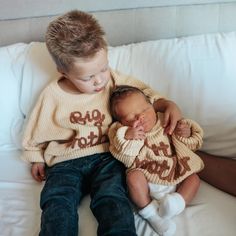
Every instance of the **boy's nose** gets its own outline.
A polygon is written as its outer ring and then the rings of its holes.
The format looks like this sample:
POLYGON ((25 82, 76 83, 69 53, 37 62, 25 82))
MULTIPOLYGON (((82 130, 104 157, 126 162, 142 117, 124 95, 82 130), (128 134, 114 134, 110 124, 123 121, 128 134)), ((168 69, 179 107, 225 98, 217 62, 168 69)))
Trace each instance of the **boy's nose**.
POLYGON ((102 81, 102 77, 99 75, 97 75, 95 76, 94 85, 99 85, 102 81))

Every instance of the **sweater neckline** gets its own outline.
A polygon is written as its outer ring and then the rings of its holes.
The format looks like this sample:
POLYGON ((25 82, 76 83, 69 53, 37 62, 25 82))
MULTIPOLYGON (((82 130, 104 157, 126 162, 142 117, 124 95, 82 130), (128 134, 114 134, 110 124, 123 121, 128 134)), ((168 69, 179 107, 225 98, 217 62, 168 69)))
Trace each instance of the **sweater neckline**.
POLYGON ((162 116, 162 114, 158 112, 157 115, 157 121, 153 128, 146 134, 147 137, 151 136, 155 133, 163 132, 163 128, 161 124, 162 116))

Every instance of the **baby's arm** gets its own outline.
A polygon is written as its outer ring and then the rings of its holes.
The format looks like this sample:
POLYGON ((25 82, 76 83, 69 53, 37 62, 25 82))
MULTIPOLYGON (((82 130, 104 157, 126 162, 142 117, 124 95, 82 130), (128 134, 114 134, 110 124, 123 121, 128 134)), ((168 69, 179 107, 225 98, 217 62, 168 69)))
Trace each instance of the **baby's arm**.
POLYGON ((133 163, 144 143, 144 140, 138 139, 131 139, 125 138, 128 129, 132 132, 128 132, 128 136, 129 138, 134 137, 141 135, 142 134, 138 134, 135 132, 133 133, 133 130, 126 126, 122 126, 119 122, 114 122, 111 126, 108 132, 109 139, 110 143, 110 147, 109 148, 114 157, 120 161, 125 164, 126 167, 130 167, 133 163))
POLYGON ((176 129, 175 127, 174 133, 178 136, 185 138, 189 138, 191 135, 191 128, 189 123, 184 122, 180 120, 177 124, 176 129))
POLYGON ((187 146, 190 149, 194 151, 200 148, 203 142, 203 131, 201 127, 194 121, 189 119, 183 119, 179 121, 173 134, 172 137, 177 139, 187 146))
POLYGON ((125 133, 124 139, 125 138, 127 140, 144 140, 146 136, 144 130, 143 126, 139 125, 139 121, 137 121, 139 120, 135 121, 132 127, 128 127, 125 133))

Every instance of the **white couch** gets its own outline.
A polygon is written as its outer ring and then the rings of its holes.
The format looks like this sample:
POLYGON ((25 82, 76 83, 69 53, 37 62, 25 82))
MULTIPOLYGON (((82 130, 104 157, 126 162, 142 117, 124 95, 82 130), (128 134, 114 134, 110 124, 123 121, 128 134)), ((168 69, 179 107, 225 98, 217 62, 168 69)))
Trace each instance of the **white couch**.
MULTIPOLYGON (((131 74, 144 81, 167 97, 177 102, 185 116, 198 121, 202 126, 205 132, 203 150, 213 154, 228 156, 232 158, 236 158, 236 108, 235 104, 236 78, 236 0, 137 0, 102 0, 96 1, 92 0, 80 1, 75 0, 47 1, 12 0, 8 1, 0 0, 0 110, 0 161, 0 236, 34 236, 38 234, 40 219, 39 196, 42 185, 35 182, 30 176, 30 165, 20 160, 22 131, 29 114, 40 91, 47 83, 57 75, 55 67, 51 60, 43 43, 30 43, 34 41, 43 41, 46 28, 49 22, 57 15, 76 8, 86 11, 92 11, 105 29, 109 43, 115 47, 109 49, 110 66, 127 74, 131 74), (139 43, 130 45, 133 41, 139 43), (126 46, 118 45, 130 44, 126 46)), ((214 188, 202 181, 199 192, 191 204, 180 216, 176 217, 177 229, 176 236, 236 236, 236 198, 214 188)), ((80 236, 95 236, 97 224, 89 209, 89 197, 85 197, 79 210, 80 214, 80 236)), ((135 215, 138 236, 155 236, 154 232, 139 216, 135 215)))
MULTIPOLYGON (((205 132, 203 150, 215 154, 236 157, 236 108, 235 104, 236 84, 236 32, 221 34, 207 34, 183 38, 151 41, 109 48, 109 54, 110 66, 125 73, 133 75, 142 80, 167 97, 177 102, 186 117, 196 120, 203 128, 205 132)), ((35 43, 28 44, 20 43, 0 48, 0 76, 1 80, 0 93, 1 111, 0 134, 0 156, 1 160, 0 171, 0 236, 32 236, 38 234, 40 220, 39 197, 42 184, 36 183, 30 176, 30 165, 20 160, 21 144, 21 138, 25 123, 38 95, 43 87, 52 79, 59 75, 47 51, 44 43, 35 43)), ((234 236, 236 232, 236 198, 202 182, 200 189, 193 201, 182 214, 175 218, 177 226, 176 236, 234 236)), ((89 196, 84 199, 79 210, 80 214, 80 236, 95 236, 97 224, 89 209, 89 196)), ((156 235, 145 221, 135 214, 135 219, 138 235, 147 236, 152 236, 156 235)))

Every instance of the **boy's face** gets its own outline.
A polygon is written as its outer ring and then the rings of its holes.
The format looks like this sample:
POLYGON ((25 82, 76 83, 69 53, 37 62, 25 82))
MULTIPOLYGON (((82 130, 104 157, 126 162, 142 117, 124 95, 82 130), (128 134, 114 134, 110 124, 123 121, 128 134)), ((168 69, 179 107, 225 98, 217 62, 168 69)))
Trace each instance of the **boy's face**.
POLYGON ((134 127, 134 123, 138 122, 138 126, 143 126, 145 132, 149 132, 154 126, 156 123, 156 119, 157 119, 155 111, 152 105, 146 101, 146 99, 143 94, 139 93, 133 93, 129 95, 128 95, 121 100, 117 103, 116 112, 119 118, 120 123, 127 126, 134 127))
POLYGON ((78 58, 74 63, 73 69, 72 69, 68 72, 63 74, 73 85, 74 89, 78 90, 78 92, 83 93, 97 93, 103 90, 106 86, 111 77, 110 71, 108 63, 107 52, 105 49, 101 49, 100 51, 96 53, 94 57, 86 59, 84 59, 78 58))

